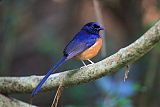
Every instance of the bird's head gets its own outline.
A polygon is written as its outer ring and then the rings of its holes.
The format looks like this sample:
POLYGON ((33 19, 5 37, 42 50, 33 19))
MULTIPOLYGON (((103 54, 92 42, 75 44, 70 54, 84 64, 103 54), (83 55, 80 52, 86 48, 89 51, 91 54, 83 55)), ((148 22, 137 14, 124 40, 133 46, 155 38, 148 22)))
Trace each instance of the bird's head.
POLYGON ((82 29, 83 30, 87 31, 87 32, 95 34, 99 34, 100 29, 101 30, 104 30, 104 28, 103 28, 96 22, 90 22, 86 24, 85 24, 82 29))

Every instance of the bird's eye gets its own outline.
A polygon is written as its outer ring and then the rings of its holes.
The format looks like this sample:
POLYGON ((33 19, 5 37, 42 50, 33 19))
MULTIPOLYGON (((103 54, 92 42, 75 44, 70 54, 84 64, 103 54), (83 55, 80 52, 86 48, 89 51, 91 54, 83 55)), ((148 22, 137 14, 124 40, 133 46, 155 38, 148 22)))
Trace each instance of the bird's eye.
POLYGON ((95 28, 99 28, 101 27, 95 24, 92 26, 95 28))

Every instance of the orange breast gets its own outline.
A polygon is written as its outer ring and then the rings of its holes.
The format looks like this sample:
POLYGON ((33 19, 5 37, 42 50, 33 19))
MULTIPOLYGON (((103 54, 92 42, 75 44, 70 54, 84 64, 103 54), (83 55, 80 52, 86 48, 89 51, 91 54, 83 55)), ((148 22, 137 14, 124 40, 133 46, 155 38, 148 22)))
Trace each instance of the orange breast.
POLYGON ((90 59, 97 55, 102 46, 102 38, 98 38, 96 41, 96 43, 88 49, 76 56, 80 59, 83 60, 85 60, 90 59))

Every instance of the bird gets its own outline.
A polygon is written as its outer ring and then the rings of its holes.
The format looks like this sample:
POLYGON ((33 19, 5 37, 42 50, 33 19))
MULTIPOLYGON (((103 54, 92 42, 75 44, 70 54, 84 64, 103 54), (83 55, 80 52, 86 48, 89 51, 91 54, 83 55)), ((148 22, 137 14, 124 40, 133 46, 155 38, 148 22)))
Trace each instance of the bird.
POLYGON ((86 24, 81 28, 81 29, 73 38, 66 46, 64 49, 63 54, 63 55, 59 61, 52 67, 44 77, 33 90, 31 95, 32 97, 37 94, 39 90, 40 90, 42 86, 50 75, 61 65, 66 61, 72 58, 75 58, 81 61, 86 66, 87 66, 84 62, 84 60, 88 60, 91 64, 95 63, 90 60, 90 59, 97 55, 100 50, 102 46, 102 39, 99 33, 102 30, 104 30, 104 28, 100 26, 101 25, 97 22, 90 22, 86 24))

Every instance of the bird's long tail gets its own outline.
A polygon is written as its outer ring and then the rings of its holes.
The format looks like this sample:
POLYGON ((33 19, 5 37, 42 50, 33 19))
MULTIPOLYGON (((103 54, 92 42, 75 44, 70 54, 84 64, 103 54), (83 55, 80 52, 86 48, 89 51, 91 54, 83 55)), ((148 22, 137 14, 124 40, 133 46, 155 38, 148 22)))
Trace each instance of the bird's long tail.
POLYGON ((37 95, 37 93, 40 89, 49 76, 61 65, 67 60, 67 57, 63 56, 53 67, 45 76, 39 83, 34 90, 33 89, 31 96, 33 97, 36 93, 37 95))

